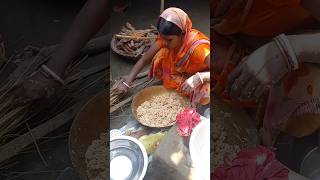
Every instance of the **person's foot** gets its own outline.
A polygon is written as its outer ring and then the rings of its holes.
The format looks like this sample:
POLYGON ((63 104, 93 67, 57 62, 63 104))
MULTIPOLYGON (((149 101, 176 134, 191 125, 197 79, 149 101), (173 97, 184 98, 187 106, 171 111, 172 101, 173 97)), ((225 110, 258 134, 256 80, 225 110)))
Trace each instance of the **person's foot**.
POLYGON ((119 0, 116 5, 113 6, 113 11, 119 13, 120 13, 124 12, 127 8, 131 6, 131 1, 129 0, 119 0))

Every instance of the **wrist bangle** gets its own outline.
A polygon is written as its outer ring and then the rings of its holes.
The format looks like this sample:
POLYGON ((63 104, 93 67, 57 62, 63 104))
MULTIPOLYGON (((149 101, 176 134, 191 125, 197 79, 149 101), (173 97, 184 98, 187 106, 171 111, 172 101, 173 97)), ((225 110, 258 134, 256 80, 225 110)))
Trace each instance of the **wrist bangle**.
POLYGON ((131 86, 130 86, 125 82, 124 81, 122 82, 126 87, 131 88, 131 86))
POLYGON ((56 81, 60 83, 62 85, 66 84, 65 83, 62 79, 63 78, 61 78, 54 72, 48 67, 44 64, 42 66, 41 64, 40 73, 41 73, 47 77, 51 77, 52 78, 56 81))
POLYGON ((291 70, 296 70, 300 67, 299 66, 298 60, 296 54, 293 49, 288 39, 284 34, 277 35, 274 39, 275 44, 277 45, 281 53, 285 58, 285 59, 287 62, 288 68, 291 70))
POLYGON ((200 73, 199 72, 195 73, 198 75, 201 81, 201 85, 202 83, 203 85, 204 81, 200 73))

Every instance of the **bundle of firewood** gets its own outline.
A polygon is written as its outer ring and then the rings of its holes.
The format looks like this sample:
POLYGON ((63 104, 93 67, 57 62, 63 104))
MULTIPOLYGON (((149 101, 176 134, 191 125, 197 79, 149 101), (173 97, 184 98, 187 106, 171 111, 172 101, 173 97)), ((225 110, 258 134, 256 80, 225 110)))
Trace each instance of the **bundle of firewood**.
POLYGON ((117 34, 115 34, 112 40, 111 45, 112 49, 117 53, 120 55, 128 57, 137 58, 141 57, 152 44, 155 40, 157 36, 157 30, 155 26, 151 25, 150 29, 138 30, 133 27, 128 21, 125 26, 123 26, 121 31, 117 34))
MULTIPOLYGON (((90 58, 93 54, 104 52, 106 48, 106 35, 92 40, 82 49, 80 53, 67 68, 65 78, 66 83, 62 86, 55 89, 55 94, 45 101, 41 102, 31 102, 23 106, 19 107, 14 106, 15 91, 12 90, 38 69, 43 63, 47 62, 60 45, 56 45, 40 48, 29 46, 11 56, 12 58, 0 70, 0 75, 11 73, 4 78, 0 78, 0 157, 0 169, 3 162, 16 155, 25 148, 42 137, 50 132, 63 125, 75 115, 71 113, 71 118, 60 114, 67 111, 76 107, 79 108, 80 103, 91 95, 87 92, 103 87, 99 86, 105 77, 109 72, 107 65, 101 64, 85 69, 78 68, 90 58), (94 80, 89 81, 89 78, 93 79, 94 76, 94 80)), ((0 180, 2 178, 0 171, 0 180)))
POLYGON ((125 96, 125 93, 123 92, 117 91, 117 89, 118 85, 123 81, 119 80, 118 81, 117 80, 111 88, 110 91, 110 106, 112 106, 119 102, 119 100, 125 96))
MULTIPOLYGON (((121 92, 117 90, 118 85, 128 76, 123 76, 125 77, 121 77, 114 81, 115 82, 111 88, 110 89, 110 105, 111 107, 117 104, 126 94, 125 92, 121 92)), ((135 80, 143 79, 142 80, 141 82, 134 82, 132 86, 132 88, 134 88, 143 84, 147 83, 148 79, 149 80, 147 76, 148 75, 148 71, 146 71, 138 74, 135 78, 135 80)))

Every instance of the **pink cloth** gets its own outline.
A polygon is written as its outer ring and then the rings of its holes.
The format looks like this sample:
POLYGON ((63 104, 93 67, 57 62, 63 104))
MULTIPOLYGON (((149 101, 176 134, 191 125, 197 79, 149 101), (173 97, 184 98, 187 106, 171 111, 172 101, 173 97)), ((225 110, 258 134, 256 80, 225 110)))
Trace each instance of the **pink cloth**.
POLYGON ((255 148, 250 148, 242 150, 234 160, 228 165, 224 165, 219 167, 215 169, 213 175, 212 173, 211 179, 216 180, 288 180, 288 173, 289 173, 288 169, 277 160, 275 159, 275 155, 273 151, 267 148, 263 147, 259 147, 255 148))
POLYGON ((192 23, 190 19, 186 13, 181 9, 173 7, 171 7, 166 9, 165 9, 160 16, 161 17, 167 21, 169 21, 173 23, 179 27, 182 30, 186 33, 190 32, 192 27, 192 23))
POLYGON ((200 115, 197 113, 195 108, 186 108, 184 111, 177 115, 176 119, 177 119, 178 126, 177 130, 180 136, 190 136, 190 135, 192 131, 200 121, 200 115))

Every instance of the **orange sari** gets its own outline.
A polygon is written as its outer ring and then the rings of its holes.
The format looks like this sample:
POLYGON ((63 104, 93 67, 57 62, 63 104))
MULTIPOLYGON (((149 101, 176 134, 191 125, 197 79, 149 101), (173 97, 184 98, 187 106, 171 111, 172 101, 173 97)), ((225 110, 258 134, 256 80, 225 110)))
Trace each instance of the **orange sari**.
MULTIPOLYGON (((205 59, 210 53, 210 43, 209 38, 199 31, 191 28, 192 26, 192 22, 185 13, 181 10, 177 8, 169 8, 164 11, 164 13, 160 16, 164 18, 169 17, 171 18, 167 18, 173 20, 172 16, 174 16, 179 22, 182 18, 184 23, 180 23, 173 21, 175 23, 185 32, 185 34, 182 41, 182 45, 178 53, 175 53, 174 50, 167 48, 165 40, 159 36, 156 41, 160 49, 153 59, 152 66, 150 73, 151 75, 156 77, 163 81, 163 86, 169 89, 174 89, 180 92, 180 88, 186 79, 198 72, 208 71, 209 69, 208 65, 206 64, 205 59), (167 14, 167 16, 163 14, 167 14)), ((210 86, 210 82, 205 82, 203 85, 194 90, 192 94, 181 94, 188 96, 204 105, 209 103, 210 86)))

